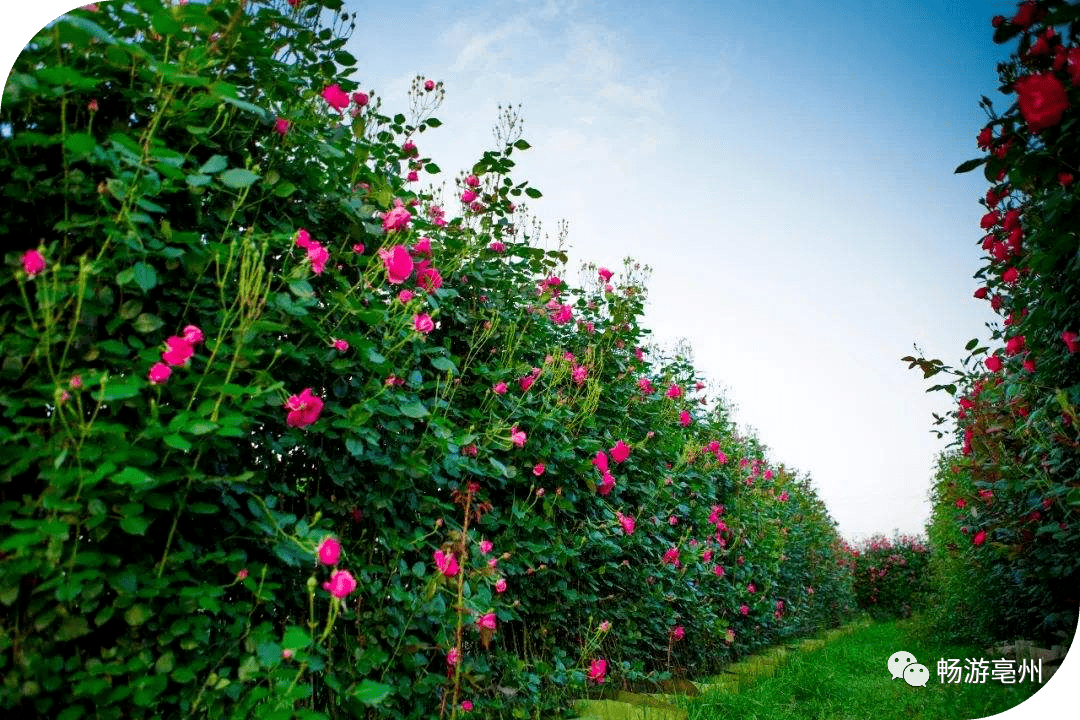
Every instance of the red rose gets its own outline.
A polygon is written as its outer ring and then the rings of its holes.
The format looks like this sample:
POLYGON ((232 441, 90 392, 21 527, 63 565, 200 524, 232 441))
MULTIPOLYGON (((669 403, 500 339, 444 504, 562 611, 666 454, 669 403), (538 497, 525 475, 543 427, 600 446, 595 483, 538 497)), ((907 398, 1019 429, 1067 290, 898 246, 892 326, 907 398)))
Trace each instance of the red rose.
POLYGON ((1044 129, 1057 125, 1068 106, 1068 100, 1064 86, 1051 72, 1020 77, 1014 84, 1018 99, 1019 109, 1031 132, 1037 133, 1044 129))
POLYGON ((989 149, 991 143, 993 138, 993 134, 991 129, 988 125, 981 130, 977 137, 977 144, 980 149, 985 150, 989 149))
POLYGON ((1020 4, 1018 12, 1012 19, 1012 23, 1026 29, 1033 24, 1037 7, 1035 0, 1027 0, 1020 4))

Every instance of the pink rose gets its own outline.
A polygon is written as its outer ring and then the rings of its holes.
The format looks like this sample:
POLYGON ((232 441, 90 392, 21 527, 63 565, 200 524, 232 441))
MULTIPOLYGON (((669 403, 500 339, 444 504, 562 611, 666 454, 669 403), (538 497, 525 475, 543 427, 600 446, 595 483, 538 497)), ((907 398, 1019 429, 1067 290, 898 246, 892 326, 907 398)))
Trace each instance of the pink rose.
POLYGON ((609 468, 607 453, 598 450, 592 462, 597 469, 603 474, 607 473, 609 468))
POLYGON ((447 655, 447 662, 449 666, 453 667, 459 662, 460 658, 460 654, 459 649, 455 647, 450 650, 447 655))
POLYGON ((477 187, 480 183, 479 179, 475 174, 470 174, 465 181, 467 186, 472 187, 477 187))
POLYGON ((672 637, 677 641, 682 640, 685 635, 685 630, 683 626, 676 626, 672 631, 672 637))
POLYGON ((441 550, 434 551, 434 558, 437 569, 443 575, 447 577, 453 577, 457 575, 459 571, 459 566, 456 557, 453 553, 446 553, 441 550))
POLYGON ((403 206, 396 206, 384 214, 382 223, 385 232, 399 231, 405 229, 411 220, 412 217, 409 211, 403 206))
POLYGON ((628 458, 631 448, 624 441, 620 439, 616 443, 610 450, 611 458, 618 464, 620 464, 628 458))
POLYGON ((1075 353, 1080 351, 1080 336, 1076 332, 1068 331, 1063 331, 1060 336, 1062 340, 1067 346, 1069 353, 1075 353))
POLYGON ((174 366, 179 366, 185 364, 192 356, 194 350, 192 344, 182 337, 170 336, 166 341, 167 350, 162 353, 162 360, 169 365, 174 366))
POLYGON ((688 411, 682 410, 680 413, 680 417, 679 421, 681 426, 686 427, 691 424, 691 417, 688 411))
POLYGON ((151 384, 161 384, 167 381, 171 375, 172 371, 170 367, 163 363, 155 363, 150 369, 148 377, 151 384))
POLYGON ((366 106, 368 104, 369 98, 367 94, 362 92, 354 92, 351 97, 353 103, 360 107, 366 106))
POLYGON ((611 622, 604 620, 599 625, 599 630, 602 632, 608 632, 611 628, 611 622))
POLYGON ((1035 133, 1058 124, 1069 104, 1065 87, 1052 72, 1033 75, 1027 75, 1016 80, 1014 84, 1019 109, 1031 132, 1035 133))
POLYGON ((412 273, 414 265, 413 260, 406 247, 399 244, 388 250, 384 248, 378 250, 378 255, 382 259, 387 275, 387 281, 392 284, 399 284, 405 281, 412 273))
POLYGON ((673 399, 677 399, 683 395, 683 391, 678 385, 673 383, 670 386, 666 393, 666 397, 673 399))
POLYGON ((398 301, 404 304, 408 303, 414 296, 413 292, 407 289, 403 289, 398 293, 397 297, 398 301))
POLYGON ((605 679, 607 663, 605 659, 595 659, 591 661, 588 676, 589 680, 596 683, 603 683, 605 679))
POLYGON ((335 109, 341 111, 349 105, 349 97, 347 93, 342 90, 338 84, 333 84, 328 86, 322 91, 321 95, 328 104, 335 109))
POLYGON ((504 395, 507 391, 507 386, 505 382, 499 381, 493 385, 493 391, 498 395, 504 395))
POLYGON ((539 477, 545 473, 546 467, 544 463, 537 463, 533 468, 532 472, 534 476, 539 477))
POLYGON ((749 606, 744 603, 739 607, 740 613, 744 616, 748 616, 749 612, 749 606))
POLYGON ((460 703, 460 707, 463 712, 471 712, 473 709, 473 703, 469 700, 465 699, 460 703))
POLYGON ((597 491, 600 495, 605 496, 609 495, 611 491, 615 486, 615 479, 610 473, 604 472, 602 478, 602 482, 597 487, 597 491))
POLYGON ((525 432, 518 429, 515 424, 511 429, 510 436, 511 443, 520 448, 523 447, 526 441, 527 437, 525 432))
POLYGON ((503 578, 499 578, 495 584, 495 589, 497 593, 502 593, 506 591, 507 587, 507 581, 503 578))
POLYGON ((42 253, 35 249, 32 249, 25 252, 21 258, 24 270, 28 276, 33 277, 42 272, 46 269, 46 263, 42 253))
POLYGON ((631 516, 624 515, 620 512, 616 512, 616 516, 623 530, 625 535, 633 535, 635 528, 635 519, 631 516))
POLYGON ((493 548, 493 544, 490 540, 484 539, 479 544, 482 554, 487 554, 491 552, 493 548))
POLYGON ((670 564, 676 567, 680 566, 679 552, 678 548, 673 547, 664 552, 662 562, 665 564, 670 564))
POLYGON ((274 131, 278 133, 280 136, 284 136, 288 131, 291 125, 290 121, 284 118, 279 117, 275 120, 274 127, 274 131))
POLYGON ((977 546, 981 545, 985 542, 987 534, 984 530, 979 530, 972 538, 972 543, 977 546))
POLYGON ((603 267, 602 267, 597 271, 603 283, 608 283, 613 275, 612 271, 609 270, 603 267))
POLYGON ((477 619, 476 623, 479 629, 496 630, 496 617, 493 612, 489 612, 482 615, 477 619))
POLYGON ((185 341, 192 345, 203 342, 204 338, 204 335, 200 328, 194 325, 186 325, 182 331, 182 336, 185 341))
POLYGON ((432 91, 435 87, 435 82, 429 79, 424 82, 424 89, 427 91, 432 91))
POLYGON ((429 266, 431 262, 424 260, 418 265, 417 276, 417 285, 428 292, 432 292, 440 288, 443 283, 443 279, 438 269, 429 266))
POLYGON ((333 342, 333 347, 341 352, 345 352, 350 348, 349 344, 346 340, 342 339, 335 339, 333 342))
POLYGON ((1002 281, 1009 285, 1016 283, 1019 278, 1019 271, 1014 267, 1009 267, 1002 273, 1002 281))
POLYGON ((505 246, 502 242, 498 241, 493 241, 489 244, 488 248, 494 252, 501 253, 505 251, 505 246))
POLYGON ((312 395, 312 388, 306 388, 298 395, 291 395, 285 403, 284 407, 290 411, 287 416, 287 425, 291 427, 306 427, 316 422, 323 408, 323 402, 319 397, 312 395))
POLYGON ((327 536, 322 540, 317 549, 317 554, 320 562, 325 565, 335 565, 339 562, 341 554, 341 545, 339 541, 332 536, 327 536))
POLYGON ((476 200, 478 196, 474 190, 468 189, 462 193, 461 198, 462 203, 469 204, 476 200))
POLYGON ((329 591, 331 595, 339 599, 343 599, 356 589, 357 583, 351 574, 345 570, 335 570, 332 574, 330 580, 322 585, 323 589, 329 591))
POLYGON ((414 329, 418 332, 425 335, 431 332, 434 328, 434 323, 430 316, 426 313, 419 313, 413 318, 414 329))

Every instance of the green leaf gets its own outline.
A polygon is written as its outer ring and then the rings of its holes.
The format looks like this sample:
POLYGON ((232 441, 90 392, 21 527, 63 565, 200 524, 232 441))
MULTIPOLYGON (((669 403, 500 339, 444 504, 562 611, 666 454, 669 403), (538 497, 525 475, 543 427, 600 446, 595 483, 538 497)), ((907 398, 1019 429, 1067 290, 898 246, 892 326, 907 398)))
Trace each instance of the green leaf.
POLYGON ((287 181, 278 185, 274 189, 274 194, 279 197, 287 197, 295 192, 297 188, 293 183, 287 181))
POLYGON ((431 359, 431 365, 440 371, 449 372, 456 372, 457 369, 454 363, 448 358, 444 356, 440 356, 431 359))
POLYGON ((437 118, 431 117, 424 122, 430 127, 435 128, 442 126, 442 122, 437 118))
POLYGON ((976 338, 969 341, 965 346, 965 350, 970 352, 972 350, 978 345, 978 339, 976 338))
POLYGON ((124 617, 127 623, 132 626, 137 626, 142 624, 149 618, 150 612, 146 605, 140 604, 135 604, 124 613, 124 617))
POLYGON ((399 408, 404 415, 414 418, 419 418, 427 416, 429 412, 419 400, 399 405, 399 408))
POLYGON ((65 641, 80 637, 89 633, 90 629, 86 620, 82 615, 73 615, 67 617, 61 625, 57 629, 54 637, 58 641, 65 641))
POLYGON ((358 700, 368 705, 376 705, 380 703, 390 694, 392 687, 369 679, 365 679, 359 684, 353 696, 358 700))
POLYGON ((216 174, 226 169, 228 162, 226 157, 222 155, 213 155, 199 168, 199 172, 203 174, 216 174))
POLYGON ((162 35, 175 35, 181 31, 181 25, 169 15, 166 11, 162 10, 153 14, 151 18, 151 27, 157 32, 162 35))
POLYGON ((139 262, 133 267, 135 283, 146 293, 157 285, 157 277, 156 272, 153 267, 145 263, 139 262))
POLYGON ((152 481, 152 477, 140 469, 129 466, 112 476, 112 480, 117 483, 125 485, 142 485, 152 481))
POLYGON ((134 329, 141 334, 149 333, 157 330, 163 326, 163 322, 158 316, 147 313, 140 313, 133 324, 134 329))
POLYGON ((520 150, 527 150, 532 146, 528 142, 523 139, 519 139, 512 145, 516 148, 520 150))
POLYGON ((99 394, 97 399, 102 402, 107 402, 115 400, 127 399, 139 395, 143 384, 142 379, 131 378, 127 378, 114 381, 108 380, 99 394))
POLYGON ((202 174, 194 174, 186 176, 186 180, 187 184, 193 187, 199 187, 207 185, 212 181, 212 177, 210 175, 202 174))
POLYGON ((301 649, 306 647, 311 641, 310 636, 301 628, 297 626, 290 626, 285 633, 282 642, 282 646, 289 649, 301 649))
POLYGON ((187 424, 185 429, 193 435, 204 435, 218 428, 218 424, 205 420, 196 420, 187 424))
POLYGON ((220 174, 219 180, 227 186, 236 189, 241 189, 251 186, 260 176, 249 170, 238 168, 232 168, 220 174))
POLYGON ((124 517, 120 522, 121 528, 127 533, 135 535, 144 535, 151 522, 151 519, 143 516, 124 517))
POLYGON ((193 447, 192 443, 178 434, 175 433, 164 436, 163 441, 169 447, 185 452, 189 450, 193 447))
POLYGON ((959 174, 968 172, 984 164, 987 161, 987 157, 969 160, 962 163, 954 170, 954 174, 959 174))
POLYGON ((76 156, 81 157, 87 155, 92 152, 97 145, 96 139, 92 135, 85 133, 76 133, 66 137, 64 141, 64 148, 76 156))
POLYGON ((536 188, 528 187, 524 191, 527 196, 533 199, 537 199, 542 197, 542 193, 536 188))

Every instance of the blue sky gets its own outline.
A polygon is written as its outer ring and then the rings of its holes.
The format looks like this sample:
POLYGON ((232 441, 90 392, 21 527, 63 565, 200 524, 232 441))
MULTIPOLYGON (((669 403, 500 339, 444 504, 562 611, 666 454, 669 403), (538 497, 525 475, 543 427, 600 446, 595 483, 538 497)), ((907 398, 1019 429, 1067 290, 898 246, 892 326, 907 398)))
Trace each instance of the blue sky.
POLYGON ((697 366, 737 407, 736 421, 755 429, 777 460, 811 475, 844 534, 855 539, 877 531, 918 533, 926 522, 931 465, 942 444, 930 434, 931 412, 947 410, 947 398, 927 394, 920 374, 899 361, 917 342, 928 354, 956 363, 968 338, 984 334, 990 311, 971 297, 978 260, 980 175, 953 175, 955 166, 978 153, 973 139, 985 120, 978 96, 996 94, 996 62, 1008 54, 990 41, 992 14, 1010 11, 1007 3, 865 3, 601 2, 493 0, 466 4, 412 3, 406 20, 397 6, 363 7, 350 48, 360 61, 360 82, 381 92, 388 107, 401 106, 410 79, 417 74, 445 82, 448 99, 437 114, 446 126, 415 141, 447 171, 467 167, 491 144, 497 104, 522 104, 526 137, 535 148, 520 156, 518 170, 546 194, 529 208, 554 236, 556 221, 566 219, 572 262, 593 261, 614 269, 629 254, 653 269, 646 323, 662 343, 687 338, 697 366))

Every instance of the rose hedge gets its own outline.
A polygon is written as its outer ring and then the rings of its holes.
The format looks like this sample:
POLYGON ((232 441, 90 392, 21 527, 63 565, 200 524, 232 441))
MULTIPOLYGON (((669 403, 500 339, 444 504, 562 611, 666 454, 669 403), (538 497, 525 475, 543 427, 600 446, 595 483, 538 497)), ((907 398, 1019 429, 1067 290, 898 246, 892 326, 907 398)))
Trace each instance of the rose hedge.
POLYGON ((982 167, 991 186, 982 200, 983 263, 974 276, 980 284, 974 296, 987 300, 1003 320, 991 326, 993 349, 973 340, 965 347, 969 354, 958 370, 924 358, 904 358, 930 377, 945 372, 954 378, 931 388, 958 396, 958 406, 938 424, 952 423, 956 452, 942 458, 935 478, 934 509, 929 532, 940 591, 937 608, 956 608, 960 624, 943 614, 940 623, 947 631, 1001 638, 1020 636, 1069 643, 1076 629, 1080 579, 1080 423, 1077 413, 1080 402, 1080 238, 1075 221, 1079 208, 1076 179, 1080 165, 1080 4, 1060 1, 1024 1, 1012 18, 993 18, 995 42, 1019 41, 1009 61, 998 65, 1002 93, 1017 96, 1007 111, 997 115, 989 98, 981 101, 990 118, 975 140, 985 155, 960 165, 958 173, 982 167))
POLYGON ((850 556, 849 565, 852 569, 854 590, 859 607, 875 618, 908 617, 914 612, 923 610, 930 583, 928 568, 929 550, 921 538, 902 535, 890 539, 882 535, 876 535, 866 539, 853 548, 848 548, 850 556))
POLYGON ((441 169, 422 153, 424 133, 436 128, 442 84, 418 77, 408 114, 382 114, 380 100, 351 81, 357 62, 342 48, 356 22, 337 1, 168 3, 137 0, 75 10, 43 30, 21 54, 3 94, 0 161, 8 175, 0 232, 23 241, 0 282, 2 330, 0 437, 10 458, 0 474, 0 568, 0 707, 24 717, 452 717, 465 710, 515 718, 564 706, 571 695, 708 671, 773 639, 838 623, 855 605, 834 523, 807 479, 771 463, 757 439, 737 434, 723 400, 710 402, 686 354, 647 347, 642 318, 646 271, 629 261, 617 272, 591 266, 578 288, 562 279, 566 255, 530 246, 523 203, 541 193, 511 178, 514 154, 528 148, 512 115, 502 117, 499 146, 455 179, 448 202, 420 186, 441 169))

